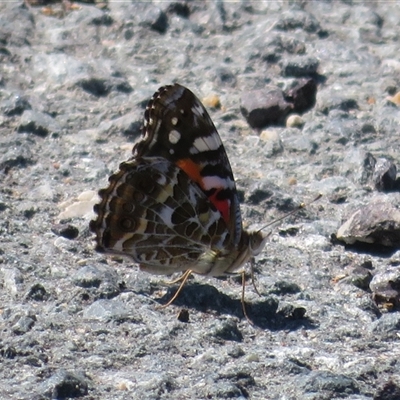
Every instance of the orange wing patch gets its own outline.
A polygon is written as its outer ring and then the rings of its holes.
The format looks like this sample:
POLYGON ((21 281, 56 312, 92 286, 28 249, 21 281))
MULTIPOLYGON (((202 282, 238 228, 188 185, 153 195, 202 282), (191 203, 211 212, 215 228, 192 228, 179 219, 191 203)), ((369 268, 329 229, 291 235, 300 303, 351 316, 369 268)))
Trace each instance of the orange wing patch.
MULTIPOLYGON (((180 168, 194 181, 204 190, 205 190, 202 177, 201 175, 201 171, 198 164, 189 159, 183 159, 176 162, 176 165, 180 168)), ((225 188, 219 187, 215 187, 216 191, 208 198, 217 209, 218 209, 227 225, 229 225, 230 217, 230 203, 229 199, 224 199, 222 200, 217 198, 220 191, 225 188)))

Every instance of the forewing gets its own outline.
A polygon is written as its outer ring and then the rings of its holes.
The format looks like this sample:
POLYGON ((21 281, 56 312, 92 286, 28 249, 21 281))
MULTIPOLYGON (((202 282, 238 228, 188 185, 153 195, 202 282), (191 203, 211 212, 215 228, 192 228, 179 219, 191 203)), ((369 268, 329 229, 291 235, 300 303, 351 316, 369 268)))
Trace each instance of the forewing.
POLYGON ((143 157, 163 157, 182 169, 200 188, 221 214, 229 230, 232 244, 237 245, 240 239, 242 228, 240 209, 234 179, 229 161, 219 135, 211 119, 199 99, 188 89, 178 84, 161 87, 154 95, 146 108, 143 132, 143 139, 133 148, 133 158, 137 160, 143 157))
POLYGON ((99 192, 102 201, 94 208, 98 218, 90 223, 90 229, 96 234, 97 250, 130 256, 143 267, 156 273, 163 274, 186 270, 196 263, 205 252, 223 250, 230 240, 230 234, 220 213, 199 188, 181 169, 164 158, 156 157, 146 157, 122 163, 118 172, 109 178, 110 185, 99 192))

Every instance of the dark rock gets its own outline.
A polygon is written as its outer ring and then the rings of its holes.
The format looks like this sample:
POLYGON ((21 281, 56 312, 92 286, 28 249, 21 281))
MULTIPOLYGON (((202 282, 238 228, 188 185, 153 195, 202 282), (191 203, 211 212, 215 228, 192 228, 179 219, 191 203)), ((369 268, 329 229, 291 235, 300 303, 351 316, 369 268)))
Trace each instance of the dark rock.
POLYGON ((97 97, 103 97, 108 95, 111 91, 115 91, 124 93, 128 93, 132 91, 132 89, 128 82, 125 79, 116 77, 102 78, 91 77, 76 81, 76 85, 80 87, 87 92, 97 97))
POLYGON ((102 14, 102 15, 98 17, 94 17, 91 22, 93 25, 98 26, 110 26, 114 23, 113 19, 109 14, 105 13, 102 14))
POLYGON ((64 370, 57 371, 49 378, 42 384, 42 393, 46 398, 57 399, 61 400, 71 398, 78 398, 84 396, 88 394, 88 381, 86 377, 82 374, 75 372, 69 372, 64 370))
POLYGON ((284 93, 285 98, 289 103, 293 104, 293 112, 302 113, 306 112, 313 108, 316 102, 317 88, 316 82, 312 78, 306 79, 305 78, 297 81, 295 85, 284 93))
POLYGON ((369 286, 374 295, 374 298, 377 303, 383 303, 386 308, 390 305, 391 308, 398 308, 400 301, 400 267, 386 267, 385 269, 377 272, 372 279, 369 286))
POLYGON ((31 110, 25 110, 21 116, 20 123, 18 128, 18 132, 29 133, 42 137, 45 137, 50 134, 55 134, 59 133, 60 129, 57 123, 53 118, 46 114, 37 111, 31 110))
POLYGON ((50 296, 49 295, 43 285, 39 283, 35 283, 37 284, 32 285, 25 297, 25 298, 29 300, 40 301, 44 301, 48 300, 50 296))
POLYGON ((319 66, 319 62, 316 58, 312 57, 302 56, 298 56, 293 58, 286 58, 280 61, 279 63, 281 70, 281 74, 286 77, 304 77, 311 76, 316 74, 319 66))
POLYGON ((166 33, 168 26, 168 18, 164 11, 157 7, 153 6, 146 10, 142 16, 141 20, 140 25, 147 27, 149 27, 154 30, 160 33, 166 33))
POLYGON ((292 294, 298 293, 301 292, 301 288, 295 283, 286 281, 276 281, 273 286, 269 291, 270 293, 279 295, 292 294))
POLYGON ((20 115, 26 110, 30 110, 31 106, 28 100, 25 98, 18 95, 16 95, 11 98, 6 100, 0 104, 0 108, 6 116, 11 117, 11 116, 20 115))
POLYGON ((306 313, 306 309, 305 308, 300 306, 296 306, 292 304, 281 302, 277 310, 277 315, 282 317, 286 320, 299 320, 303 319, 306 313))
POLYGON ((392 380, 390 380, 380 385, 380 386, 376 391, 373 397, 373 400, 396 400, 400 399, 400 384, 392 380))
POLYGON ((244 350, 238 345, 232 345, 232 347, 228 348, 227 353, 230 357, 237 359, 238 359, 244 356, 245 354, 244 350))
POLYGON ((250 187, 250 188, 247 192, 245 197, 247 202, 254 205, 259 204, 264 201, 271 198, 274 194, 275 193, 274 189, 278 189, 272 185, 271 186, 269 182, 259 182, 250 187))
POLYGON ((181 322, 187 323, 188 321, 189 323, 189 310, 184 308, 179 311, 177 319, 181 322))
POLYGON ((16 349, 12 346, 4 346, 0 345, 0 354, 3 358, 8 359, 13 359, 18 355, 16 349))
POLYGON ((375 165, 374 172, 372 178, 374 185, 377 190, 382 192, 389 191, 393 189, 396 183, 397 168, 394 163, 384 158, 378 158, 375 165))
POLYGON ((54 233, 58 236, 64 237, 71 240, 77 238, 79 234, 79 229, 74 226, 70 224, 54 224, 51 229, 53 233, 54 233))
POLYGON ((238 327, 235 321, 231 320, 225 320, 220 322, 216 322, 215 326, 210 334, 212 336, 218 339, 221 339, 225 341, 231 341, 240 342, 243 340, 243 336, 238 327))
POLYGON ((286 101, 282 91, 277 88, 266 88, 268 89, 256 90, 243 93, 241 97, 241 103, 240 108, 243 116, 244 116, 251 127, 260 129, 269 125, 279 124, 283 124, 286 117, 293 108, 293 106, 286 101))
POLYGON ((167 9, 167 13, 171 14, 175 14, 180 16, 184 18, 188 18, 190 15, 191 11, 189 5, 186 1, 177 1, 175 2, 170 2, 167 9))
POLYGON ((357 147, 352 148, 354 149, 350 149, 346 156, 345 161, 342 166, 341 171, 348 176, 352 176, 353 180, 361 185, 365 185, 372 189, 380 191, 388 191, 395 190, 397 187, 396 175, 397 169, 393 163, 385 158, 376 159, 374 155, 357 147))
POLYGON ((253 377, 248 371, 244 370, 237 370, 235 369, 234 371, 222 374, 219 377, 219 379, 224 380, 228 380, 236 383, 243 387, 247 387, 255 385, 256 383, 253 377))
POLYGON ((317 393, 321 396, 323 393, 330 396, 330 398, 336 398, 345 395, 359 394, 359 389, 356 383, 353 379, 341 374, 336 374, 326 371, 314 371, 309 373, 307 377, 301 377, 298 382, 306 394, 313 393, 317 393))
POLYGON ((350 273, 350 280, 353 285, 361 289, 366 290, 370 287, 370 284, 372 279, 372 274, 370 270, 362 266, 353 267, 350 273))
POLYGON ((362 172, 360 178, 360 183, 363 184, 369 183, 373 178, 374 173, 376 164, 376 160, 374 156, 370 153, 369 152, 361 154, 364 156, 364 158, 362 164, 362 172))
POLYGON ((304 376, 311 371, 311 366, 306 364, 305 362, 296 358, 292 357, 288 360, 284 360, 282 364, 282 369, 286 372, 291 375, 297 375, 301 374, 304 376))

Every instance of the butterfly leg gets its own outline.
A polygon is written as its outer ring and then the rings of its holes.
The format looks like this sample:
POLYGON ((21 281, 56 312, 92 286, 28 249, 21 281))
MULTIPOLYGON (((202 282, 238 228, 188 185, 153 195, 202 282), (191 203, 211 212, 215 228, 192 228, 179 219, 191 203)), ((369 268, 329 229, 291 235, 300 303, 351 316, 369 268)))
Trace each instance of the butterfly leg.
POLYGON ((254 261, 255 263, 253 256, 250 261, 250 268, 252 284, 256 293, 261 297, 263 297, 262 296, 258 290, 258 288, 256 286, 254 276, 254 261))
POLYGON ((192 272, 192 270, 188 270, 183 273, 183 275, 177 280, 180 281, 180 280, 182 281, 179 287, 173 297, 165 304, 161 306, 161 308, 165 308, 167 307, 175 301, 182 289, 187 280, 191 274, 192 272))
POLYGON ((245 297, 245 288, 246 284, 245 275, 245 271, 244 269, 241 273, 242 277, 242 288, 241 301, 243 313, 245 317, 250 324, 250 325, 255 326, 255 325, 248 315, 246 310, 245 297))

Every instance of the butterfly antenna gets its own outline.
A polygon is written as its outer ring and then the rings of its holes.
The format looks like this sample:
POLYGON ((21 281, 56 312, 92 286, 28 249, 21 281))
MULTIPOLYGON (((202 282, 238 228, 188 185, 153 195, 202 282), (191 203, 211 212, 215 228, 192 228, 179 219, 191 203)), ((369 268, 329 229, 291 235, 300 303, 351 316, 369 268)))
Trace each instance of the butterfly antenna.
POLYGON ((300 210, 305 208, 309 206, 313 203, 317 201, 323 196, 322 194, 318 194, 315 198, 307 203, 301 202, 295 209, 280 217, 276 219, 259 229, 257 232, 259 232, 283 220, 292 215, 297 213, 300 210))
POLYGON ((188 270, 183 273, 183 275, 177 280, 180 281, 181 279, 181 283, 179 287, 172 298, 165 304, 160 307, 161 308, 165 308, 167 307, 175 301, 182 289, 187 280, 191 274, 192 272, 192 270, 188 270))

